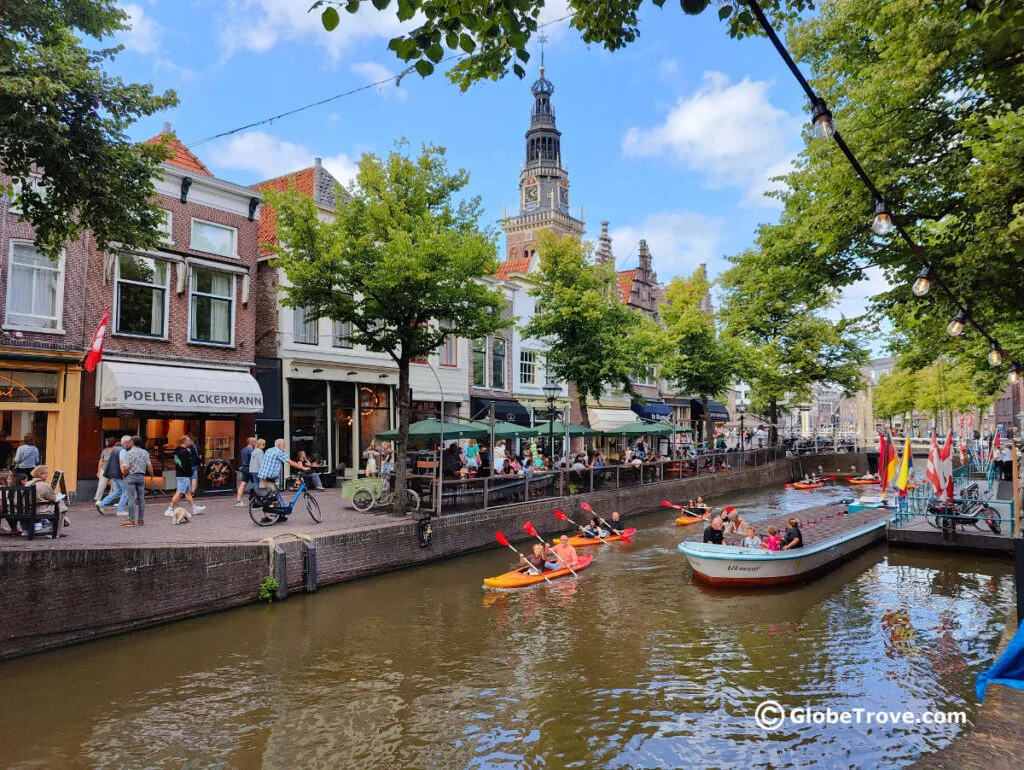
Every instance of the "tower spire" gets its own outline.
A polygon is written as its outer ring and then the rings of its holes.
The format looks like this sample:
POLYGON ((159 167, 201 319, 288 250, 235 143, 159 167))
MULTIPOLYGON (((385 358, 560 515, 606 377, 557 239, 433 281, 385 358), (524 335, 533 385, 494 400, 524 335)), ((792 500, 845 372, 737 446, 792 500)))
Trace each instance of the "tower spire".
MULTIPOLYGON (((545 45, 548 39, 545 32, 542 31, 538 38, 540 45, 540 69, 539 69, 541 77, 543 77, 545 70, 545 60, 544 56, 545 52, 545 45)), ((542 19, 541 25, 542 30, 546 23, 542 19)))

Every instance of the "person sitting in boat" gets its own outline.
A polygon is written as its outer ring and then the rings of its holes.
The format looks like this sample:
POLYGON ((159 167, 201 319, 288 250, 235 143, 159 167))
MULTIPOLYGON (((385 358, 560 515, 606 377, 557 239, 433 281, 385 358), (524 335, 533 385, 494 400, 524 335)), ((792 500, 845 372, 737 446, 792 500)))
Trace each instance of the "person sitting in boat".
POLYGON ((693 509, 699 513, 705 511, 710 511, 711 507, 705 502, 702 496, 698 496, 695 503, 692 503, 693 509))
POLYGON ((740 516, 738 511, 733 506, 725 509, 727 520, 725 527, 725 534, 742 534, 747 528, 747 523, 740 516))
POLYGON ((788 526, 783 541, 782 550, 789 550, 802 547, 803 544, 801 531, 799 527, 799 522, 796 518, 792 518, 787 521, 788 526))
POLYGON ((606 523, 610 525, 613 534, 621 534, 625 527, 623 525, 620 519, 620 515, 618 511, 613 511, 611 515, 611 520, 606 523))
POLYGON ((743 540, 742 546, 746 548, 761 549, 763 541, 761 537, 757 535, 756 531, 752 526, 747 526, 745 531, 746 535, 743 540))
POLYGON ((558 543, 552 548, 546 548, 547 560, 545 564, 546 568, 550 570, 564 569, 567 566, 571 568, 576 568, 578 564, 578 557, 575 548, 569 544, 569 539, 567 535, 562 535, 559 539, 558 543))
POLYGON ((778 534, 778 529, 774 526, 769 526, 767 529, 767 535, 764 539, 760 548, 771 552, 775 552, 779 551, 782 545, 782 539, 778 534))
POLYGON ((528 556, 524 556, 520 555, 520 561, 528 565, 527 574, 539 574, 545 571, 545 559, 543 546, 539 543, 533 545, 532 553, 528 556))
POLYGON ((719 545, 723 544, 724 530, 722 521, 720 517, 715 517, 705 529, 703 535, 703 542, 719 545))
POLYGON ((592 538, 602 537, 607 535, 600 526, 596 517, 592 517, 586 526, 580 527, 581 535, 585 537, 592 538))

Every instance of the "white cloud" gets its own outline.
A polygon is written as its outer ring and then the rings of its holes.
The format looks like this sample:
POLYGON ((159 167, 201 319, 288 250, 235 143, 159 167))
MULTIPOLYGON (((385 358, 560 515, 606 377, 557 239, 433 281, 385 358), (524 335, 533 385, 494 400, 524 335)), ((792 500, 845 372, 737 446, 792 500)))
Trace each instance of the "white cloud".
POLYGON ((779 191, 786 188, 786 184, 782 181, 774 178, 786 175, 794 170, 795 154, 791 154, 778 162, 760 169, 753 176, 741 202, 745 206, 749 206, 781 209, 783 203, 776 198, 765 197, 766 193, 779 191))
POLYGON ((128 15, 128 24, 130 28, 118 34, 119 41, 124 45, 126 50, 144 54, 156 53, 161 47, 161 26, 146 14, 144 9, 140 5, 134 4, 127 4, 122 8, 128 15))
POLYGON ((722 263, 722 234, 725 223, 723 219, 686 211, 656 213, 649 216, 638 226, 624 226, 615 228, 609 233, 613 240, 613 248, 621 270, 635 265, 639 240, 645 238, 652 255, 654 269, 662 281, 678 275, 690 275, 700 263, 709 264, 709 273, 717 272, 714 268, 722 263))
MULTIPOLYGON (((732 186, 760 192, 770 171, 777 168, 791 156, 793 145, 799 140, 799 119, 772 105, 768 99, 769 83, 747 79, 732 84, 728 76, 717 72, 706 72, 701 86, 691 96, 679 99, 661 124, 649 128, 631 127, 623 137, 622 148, 625 156, 637 158, 672 157, 686 168, 700 174, 706 187, 715 189, 732 186)), ((758 195, 748 194, 749 202, 757 202, 758 195)))
MULTIPOLYGON (((314 161, 314 153, 304 146, 278 138, 261 131, 249 131, 228 138, 214 145, 208 154, 210 163, 219 168, 250 172, 265 180, 311 166, 314 161)), ((345 153, 323 157, 323 165, 344 187, 357 176, 358 171, 355 160, 345 153)))
POLYGON ((658 66, 659 76, 664 80, 673 80, 675 76, 679 73, 679 63, 673 58, 661 59, 658 66))
POLYGON ((378 11, 367 3, 354 15, 341 10, 341 23, 334 31, 328 32, 323 28, 320 9, 310 11, 311 2, 296 0, 230 0, 226 5, 226 22, 221 37, 223 59, 227 59, 242 51, 263 53, 284 42, 311 42, 327 53, 331 63, 336 64, 347 49, 360 38, 391 38, 403 30, 415 27, 418 22, 416 17, 404 23, 397 20, 394 3, 383 11, 378 11))
POLYGON ((384 65, 371 61, 353 63, 349 69, 355 74, 360 77, 368 84, 382 83, 376 89, 383 97, 405 100, 408 92, 396 86, 395 82, 386 82, 396 75, 384 65))

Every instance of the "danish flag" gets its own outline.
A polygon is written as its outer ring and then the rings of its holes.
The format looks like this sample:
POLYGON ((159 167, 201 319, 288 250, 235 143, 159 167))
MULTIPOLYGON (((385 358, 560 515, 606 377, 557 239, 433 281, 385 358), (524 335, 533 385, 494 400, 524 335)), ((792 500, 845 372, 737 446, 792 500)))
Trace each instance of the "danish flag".
POLYGON ((105 312, 96 330, 92 344, 83 364, 86 371, 93 372, 102 358, 102 354, 105 337, 109 319, 109 307, 105 312))

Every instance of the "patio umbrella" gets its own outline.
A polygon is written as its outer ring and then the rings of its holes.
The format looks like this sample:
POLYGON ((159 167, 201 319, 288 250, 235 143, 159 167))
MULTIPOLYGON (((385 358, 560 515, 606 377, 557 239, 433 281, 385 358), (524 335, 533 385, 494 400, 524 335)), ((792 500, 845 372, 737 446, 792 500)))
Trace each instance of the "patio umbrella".
MULTIPOLYGON (((451 439, 474 438, 479 440, 489 436, 489 428, 480 423, 447 421, 442 424, 437 418, 431 418, 413 423, 409 426, 409 440, 426 441, 440 439, 443 426, 443 435, 445 440, 451 439)), ((398 439, 398 427, 375 435, 377 439, 393 441, 398 439)))
POLYGON ((604 435, 617 436, 669 435, 674 432, 673 426, 667 424, 657 423, 648 423, 637 422, 633 423, 628 423, 620 427, 604 431, 604 435))
MULTIPOLYGON (((566 431, 566 426, 562 420, 556 420, 550 429, 547 422, 534 426, 538 436, 548 436, 549 430, 555 435, 560 437, 565 435, 566 431)), ((587 437, 600 435, 602 431, 575 424, 568 424, 568 435, 573 438, 578 437, 587 437)))
MULTIPOLYGON (((539 429, 535 427, 531 427, 500 420, 495 420, 494 427, 494 435, 495 439, 510 439, 537 436, 539 429)), ((472 425, 482 427, 490 436, 490 423, 484 420, 481 420, 472 422, 472 425)))

